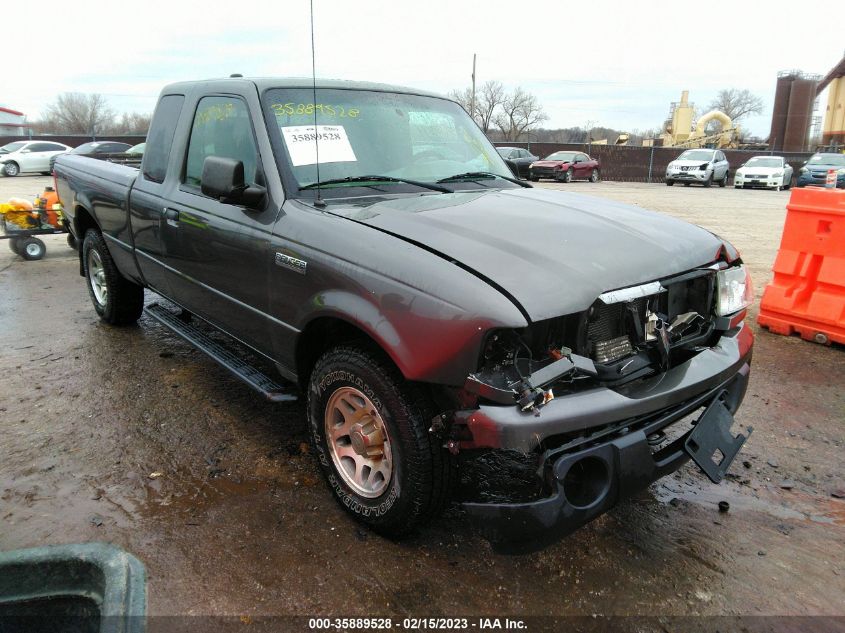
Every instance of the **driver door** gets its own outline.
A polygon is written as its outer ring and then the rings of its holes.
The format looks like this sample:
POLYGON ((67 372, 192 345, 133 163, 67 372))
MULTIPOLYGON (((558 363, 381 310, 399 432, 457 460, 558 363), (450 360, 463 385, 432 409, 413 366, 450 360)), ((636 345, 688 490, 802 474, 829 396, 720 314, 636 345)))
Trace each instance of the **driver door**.
POLYGON ((165 263, 168 269, 168 285, 174 299, 187 309, 232 334, 237 333, 239 339, 256 349, 267 352, 270 344, 268 333, 273 327, 268 312, 269 239, 279 208, 268 202, 262 209, 251 209, 221 202, 202 193, 200 184, 205 157, 218 156, 239 160, 243 163, 246 184, 263 184, 263 172, 254 131, 255 124, 244 96, 233 94, 202 96, 197 103, 185 153, 183 174, 165 208, 161 231, 165 263))

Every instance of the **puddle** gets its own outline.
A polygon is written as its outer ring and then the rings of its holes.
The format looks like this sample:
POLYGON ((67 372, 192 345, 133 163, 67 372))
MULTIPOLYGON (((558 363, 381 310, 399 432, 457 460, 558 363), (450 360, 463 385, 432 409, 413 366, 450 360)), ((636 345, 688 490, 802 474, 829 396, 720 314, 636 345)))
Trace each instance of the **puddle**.
POLYGON ((824 498, 793 489, 788 491, 766 486, 755 491, 747 487, 740 487, 727 479, 718 485, 709 483, 699 484, 686 481, 666 480, 656 485, 653 489, 656 498, 662 503, 667 503, 674 498, 700 505, 716 508, 720 501, 729 501, 732 510, 759 512, 784 520, 808 521, 821 524, 845 526, 845 502, 824 498))

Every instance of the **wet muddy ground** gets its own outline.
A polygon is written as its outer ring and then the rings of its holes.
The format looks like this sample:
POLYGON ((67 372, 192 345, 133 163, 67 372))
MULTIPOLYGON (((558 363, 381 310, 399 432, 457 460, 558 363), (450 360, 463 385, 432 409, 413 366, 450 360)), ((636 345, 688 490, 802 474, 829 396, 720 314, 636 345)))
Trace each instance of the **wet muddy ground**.
MULTIPOLYGON (((74 253, 59 236, 47 238, 48 254, 41 262, 25 262, 0 245, 0 550, 83 541, 109 541, 125 548, 145 562, 149 573, 149 610, 152 614, 443 615, 530 615, 845 614, 845 501, 835 495, 845 495, 845 350, 758 332, 751 384, 737 423, 756 427, 726 483, 716 487, 689 465, 551 548, 525 556, 498 555, 473 532, 456 508, 419 535, 397 544, 358 527, 333 501, 308 451, 302 405, 269 405, 212 362, 144 317, 136 328, 114 329, 100 324, 89 302, 74 253), (717 503, 728 500, 731 511, 720 514, 717 503)), ((735 242, 753 270, 759 299, 777 248, 789 194, 617 183, 546 185, 631 202, 697 222, 735 242)), ((50 179, 39 177, 0 178, 0 201, 17 194, 32 198, 50 179)))

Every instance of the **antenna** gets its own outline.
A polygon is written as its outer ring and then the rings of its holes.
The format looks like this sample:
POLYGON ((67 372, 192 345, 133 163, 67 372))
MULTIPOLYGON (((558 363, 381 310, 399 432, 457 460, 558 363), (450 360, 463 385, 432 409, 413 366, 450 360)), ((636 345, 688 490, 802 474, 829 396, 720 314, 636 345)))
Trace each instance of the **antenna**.
POLYGON ((317 182, 315 206, 322 207, 326 206, 325 201, 321 198, 320 183, 319 141, 319 136, 317 124, 318 120, 317 115, 316 78, 314 26, 314 5, 313 0, 310 0, 310 16, 311 38, 312 66, 312 89, 315 138, 316 168, 316 174, 317 182))

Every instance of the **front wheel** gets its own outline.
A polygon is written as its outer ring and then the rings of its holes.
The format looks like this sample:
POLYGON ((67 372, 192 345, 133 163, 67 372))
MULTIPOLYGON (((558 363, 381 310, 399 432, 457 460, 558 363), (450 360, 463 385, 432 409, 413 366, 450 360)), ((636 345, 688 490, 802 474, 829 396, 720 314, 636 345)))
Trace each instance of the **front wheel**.
POLYGON ((599 181, 600 177, 600 173, 599 170, 594 168, 591 173, 589 180, 591 183, 595 183, 599 181))
POLYGON ((311 440, 320 467, 336 499, 347 512, 376 531, 390 537, 403 536, 438 515, 447 503, 452 486, 454 469, 451 456, 441 445, 441 441, 428 430, 435 410, 427 395, 417 386, 407 383, 387 357, 377 349, 363 343, 339 346, 326 352, 318 361, 310 377, 308 392, 308 417, 311 440))
POLYGON ((117 269, 109 253, 103 236, 96 230, 90 229, 86 232, 82 247, 82 256, 84 271, 90 297, 97 313, 103 321, 112 325, 125 325, 135 323, 142 313, 144 292, 142 287, 124 278, 117 269))
POLYGON ((713 177, 712 172, 703 183, 703 187, 707 188, 711 187, 713 183, 713 177))
POLYGON ((674 185, 674 181, 672 180, 666 180, 665 182, 667 186, 671 186, 670 187, 674 185))
POLYGON ((570 168, 566 173, 564 178, 564 182, 569 183, 574 179, 574 173, 573 169, 570 168))
POLYGON ((9 162, 4 165, 3 172, 6 176, 13 177, 19 175, 19 166, 13 162, 9 162))

